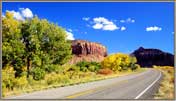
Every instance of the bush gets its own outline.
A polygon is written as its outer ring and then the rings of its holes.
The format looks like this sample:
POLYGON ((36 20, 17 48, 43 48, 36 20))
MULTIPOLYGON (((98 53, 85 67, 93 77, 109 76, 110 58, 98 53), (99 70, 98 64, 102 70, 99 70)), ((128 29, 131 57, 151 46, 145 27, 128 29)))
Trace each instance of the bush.
POLYGON ((75 65, 77 66, 81 69, 79 70, 85 72, 89 71, 94 72, 99 70, 101 66, 101 64, 96 62, 91 62, 81 61, 83 62, 79 62, 75 65))
POLYGON ((88 70, 88 68, 86 67, 80 67, 80 71, 87 72, 88 70))
POLYGON ((40 80, 44 78, 45 76, 45 71, 42 69, 38 67, 36 69, 35 67, 32 71, 32 75, 34 80, 40 80))
POLYGON ((89 62, 83 61, 79 62, 75 65, 77 66, 82 67, 88 67, 89 66, 89 62))
MULTIPOLYGON (((95 67, 94 68, 94 71, 98 71, 101 67, 101 64, 97 62, 91 62, 91 66, 95 67)), ((92 70, 92 72, 93 72, 93 71, 92 70)))
POLYGON ((63 72, 63 68, 59 65, 47 65, 44 67, 46 72, 51 73, 51 72, 62 73, 63 72))
POLYGON ((108 68, 104 68, 106 69, 100 69, 98 72, 99 74, 108 75, 113 73, 113 71, 108 68))
POLYGON ((118 54, 114 54, 110 55, 104 59, 101 63, 101 66, 104 68, 108 68, 114 71, 117 71, 128 70, 128 68, 130 68, 134 70, 134 69, 138 69, 137 68, 135 65, 136 61, 137 62, 135 57, 129 56, 128 54, 116 53, 118 54))
POLYGON ((101 67, 101 64, 97 62, 90 62, 90 64, 96 66, 97 67, 101 67))
POLYGON ((2 83, 2 96, 4 97, 5 96, 5 92, 7 92, 6 85, 3 81, 2 83))
POLYGON ((47 74, 45 77, 45 79, 48 85, 50 85, 56 83, 57 78, 57 74, 55 73, 49 73, 51 74, 47 74))
POLYGON ((94 72, 95 70, 95 66, 89 66, 88 69, 89 71, 94 72))
POLYGON ((141 65, 135 64, 137 69, 138 69, 142 68, 139 66, 141 65))
POLYGON ((135 64, 131 66, 131 70, 135 70, 140 68, 140 65, 136 64, 135 64))
POLYGON ((26 80, 26 76, 22 76, 22 77, 15 78, 15 82, 14 86, 19 88, 20 87, 25 87, 28 83, 27 78, 26 80))
POLYGON ((13 67, 8 66, 2 69, 2 78, 3 90, 13 90, 15 83, 15 72, 13 68, 13 67))
POLYGON ((77 72, 80 71, 80 67, 79 67, 75 65, 71 65, 68 71, 73 71, 77 72))
POLYGON ((66 84, 70 82, 70 79, 68 75, 58 75, 57 78, 57 82, 61 83, 66 84))

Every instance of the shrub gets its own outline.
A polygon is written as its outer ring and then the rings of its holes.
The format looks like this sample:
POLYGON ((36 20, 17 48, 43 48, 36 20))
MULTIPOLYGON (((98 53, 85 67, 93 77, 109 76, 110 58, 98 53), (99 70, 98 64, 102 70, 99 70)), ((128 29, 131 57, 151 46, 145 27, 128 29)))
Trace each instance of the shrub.
POLYGON ((95 67, 94 68, 94 71, 91 72, 97 71, 101 68, 101 64, 97 62, 91 62, 91 66, 95 67))
POLYGON ((13 67, 8 66, 2 69, 2 78, 3 90, 6 90, 4 89, 9 90, 13 90, 15 83, 15 72, 13 68, 13 67))
POLYGON ((40 80, 44 78, 45 76, 45 71, 42 69, 38 67, 34 68, 33 67, 32 73, 33 79, 36 80, 40 80))
POLYGON ((90 64, 96 66, 97 67, 101 67, 101 64, 97 62, 90 62, 90 64))
POLYGON ((97 62, 90 62, 83 61, 79 62, 75 65, 77 66, 81 69, 79 70, 85 72, 89 71, 94 72, 99 70, 101 66, 101 64, 97 62))
POLYGON ((116 53, 118 54, 114 54, 110 55, 104 59, 101 63, 101 66, 104 68, 108 68, 114 71, 117 71, 128 70, 129 67, 130 69, 130 66, 133 70, 137 68, 135 65, 136 61, 136 58, 128 55, 129 54, 116 53))
POLYGON ((80 67, 80 71, 87 72, 88 70, 88 68, 86 67, 80 67))
POLYGON ((45 67, 45 71, 49 73, 54 72, 58 73, 62 73, 63 72, 63 68, 59 65, 55 65, 51 64, 53 65, 46 65, 45 67))
POLYGON ((26 76, 22 76, 22 77, 15 78, 15 82, 14 86, 19 88, 20 87, 25 87, 28 83, 27 78, 26 80, 26 76))
POLYGON ((99 74, 108 75, 113 73, 113 71, 108 68, 104 68, 106 69, 100 69, 98 72, 99 74))
POLYGON ((46 72, 50 73, 54 71, 55 71, 56 66, 54 65, 45 65, 44 67, 46 72))
POLYGON ((45 79, 48 85, 50 85, 56 83, 57 77, 58 76, 54 73, 50 73, 49 75, 48 73, 45 77, 45 79))
POLYGON ((71 65, 68 71, 73 71, 77 72, 80 71, 80 67, 79 67, 75 65, 71 65))
POLYGON ((7 92, 6 85, 3 81, 2 83, 2 96, 4 97, 5 96, 5 92, 7 92))
POLYGON ((45 79, 48 85, 57 84, 63 84, 64 85, 70 82, 69 75, 69 73, 66 73, 65 75, 53 73, 49 73, 51 74, 47 74, 45 77, 45 79))
POLYGON ((77 66, 82 67, 88 67, 89 66, 89 62, 83 61, 79 62, 75 65, 77 66))
POLYGON ((140 68, 140 65, 136 64, 135 64, 131 66, 131 70, 135 70, 140 68))
POLYGON ((89 71, 94 72, 95 70, 95 66, 89 66, 88 69, 89 71))
POLYGON ((8 78, 10 79, 3 80, 4 86, 6 89, 13 90, 15 82, 13 81, 16 79, 8 78))
POLYGON ((66 84, 70 82, 69 76, 67 75, 58 75, 57 78, 57 82, 61 83, 66 84))
POLYGON ((138 69, 142 68, 139 66, 141 65, 135 64, 137 69, 138 69))

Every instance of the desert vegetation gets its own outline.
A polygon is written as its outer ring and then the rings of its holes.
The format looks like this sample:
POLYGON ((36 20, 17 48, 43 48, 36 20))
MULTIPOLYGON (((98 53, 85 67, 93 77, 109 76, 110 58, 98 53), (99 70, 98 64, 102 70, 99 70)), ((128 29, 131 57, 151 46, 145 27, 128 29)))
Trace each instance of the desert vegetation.
POLYGON ((174 67, 168 66, 153 66, 154 68, 160 70, 163 74, 163 78, 160 84, 159 90, 158 91, 156 95, 155 94, 155 99, 174 99, 174 67))
POLYGON ((40 19, 36 16, 31 19, 26 19, 23 21, 19 21, 14 19, 12 14, 6 11, 6 16, 2 18, 2 43, 3 41, 2 48, 2 64, 3 62, 2 71, 2 95, 7 96, 30 92, 38 90, 47 89, 53 87, 65 86, 69 85, 82 83, 114 77, 131 73, 135 73, 141 70, 139 65, 136 64, 136 58, 129 55, 120 53, 114 54, 108 56, 101 62, 90 62, 82 61, 75 64, 66 64, 72 57, 72 53, 70 41, 66 40, 66 33, 64 29, 55 24, 50 22, 45 19, 40 19))
POLYGON ((116 72, 117 71, 132 70, 134 70, 140 68, 140 66, 136 64, 137 61, 135 57, 127 55, 128 54, 116 53, 118 54, 113 54, 105 58, 102 62, 102 67, 104 68, 108 68, 116 72))

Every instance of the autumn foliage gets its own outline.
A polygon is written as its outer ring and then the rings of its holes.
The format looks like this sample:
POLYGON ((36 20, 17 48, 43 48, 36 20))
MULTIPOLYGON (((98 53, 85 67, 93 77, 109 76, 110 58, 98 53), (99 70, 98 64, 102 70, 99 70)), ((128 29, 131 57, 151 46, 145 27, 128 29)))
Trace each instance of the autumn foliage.
POLYGON ((104 59, 101 63, 102 68, 106 68, 110 69, 114 71, 120 71, 127 70, 129 69, 134 70, 138 68, 140 68, 140 66, 136 64, 135 63, 137 62, 135 57, 131 56, 127 55, 129 54, 116 53, 118 54, 114 54, 110 55, 104 59))
POLYGON ((112 70, 108 68, 103 68, 105 69, 101 69, 97 72, 100 74, 107 75, 114 73, 113 72, 112 70))

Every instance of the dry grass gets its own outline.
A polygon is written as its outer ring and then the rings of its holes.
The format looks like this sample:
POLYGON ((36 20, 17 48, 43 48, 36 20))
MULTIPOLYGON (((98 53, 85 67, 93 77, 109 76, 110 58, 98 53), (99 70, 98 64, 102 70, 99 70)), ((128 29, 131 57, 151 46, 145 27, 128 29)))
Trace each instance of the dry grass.
POLYGON ((174 99, 174 67, 164 66, 154 66, 154 68, 159 69, 161 72, 162 70, 163 75, 164 75, 163 79, 160 84, 160 87, 156 95, 155 94, 155 99, 174 99))
POLYGON ((60 87, 71 85, 79 84, 83 83, 96 81, 106 79, 118 77, 131 74, 139 73, 145 71, 145 69, 143 68, 141 68, 134 71, 126 71, 115 73, 114 73, 107 75, 91 72, 80 72, 71 76, 70 73, 66 73, 65 75, 62 75, 54 73, 48 74, 46 75, 44 80, 38 81, 32 80, 32 77, 30 81, 30 82, 31 83, 26 86, 22 88, 24 89, 18 88, 16 88, 12 91, 7 91, 3 90, 3 96, 5 97, 9 96, 22 94, 27 93, 28 93, 41 90, 60 87), (75 78, 70 78, 70 77, 74 77, 75 78))

